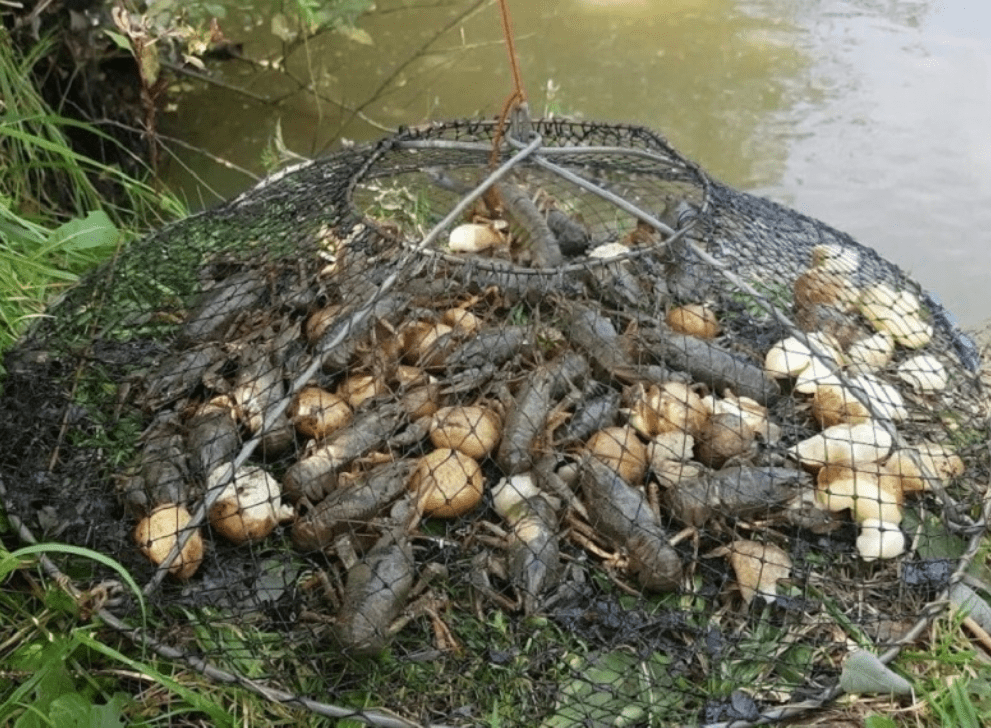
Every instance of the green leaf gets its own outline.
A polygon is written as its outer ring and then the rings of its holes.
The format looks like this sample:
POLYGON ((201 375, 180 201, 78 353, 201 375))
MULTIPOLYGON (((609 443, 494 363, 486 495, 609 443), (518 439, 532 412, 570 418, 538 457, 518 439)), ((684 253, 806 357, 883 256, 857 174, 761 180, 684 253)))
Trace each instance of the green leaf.
POLYGON ((976 707, 969 694, 967 686, 968 679, 955 680, 949 684, 949 693, 956 719, 955 725, 972 727, 976 728, 982 724, 976 707))
POLYGON ((71 595, 61 589, 56 588, 47 590, 44 596, 44 602, 46 607, 55 611, 62 612, 74 617, 78 615, 79 610, 78 605, 71 595))
POLYGON ((373 40, 370 34, 363 29, 349 25, 340 25, 335 28, 335 32, 353 41, 363 45, 374 45, 373 40))
POLYGON ((86 218, 70 220, 53 231, 50 235, 43 252, 64 252, 68 253, 86 250, 102 250, 107 253, 112 252, 120 237, 120 233, 107 214, 100 209, 87 214, 86 218))
POLYGON ((90 699, 75 691, 63 693, 48 704, 47 715, 35 705, 35 711, 24 716, 30 724, 34 718, 42 720, 42 724, 52 725, 58 728, 122 728, 126 723, 123 710, 129 700, 124 694, 118 693, 107 703, 103 705, 94 704, 90 699))
POLYGON ((52 701, 48 711, 48 715, 54 725, 67 728, 89 728, 94 725, 91 719, 90 710, 93 704, 77 692, 73 692, 61 695, 52 701))
POLYGON ((75 685, 65 666, 66 660, 79 644, 74 637, 60 636, 39 649, 37 644, 26 645, 11 656, 10 663, 14 669, 30 673, 30 677, 26 680, 0 704, 0 725, 8 725, 13 714, 21 712, 20 716, 14 724, 14 728, 30 728, 53 725, 47 717, 48 708, 52 701, 61 695, 75 692, 75 685))
POLYGON ((270 22, 271 33, 284 42, 289 43, 296 39, 298 32, 290 27, 288 19, 283 13, 274 13, 270 22))
POLYGON ((210 724, 219 728, 233 727, 240 724, 228 713, 226 708, 212 701, 208 697, 188 688, 171 678, 164 675, 149 663, 133 659, 101 642, 88 633, 78 632, 78 641, 89 648, 148 676, 172 692, 180 696, 195 709, 204 713, 208 716, 210 724))
POLYGON ((0 558, 0 580, 4 579, 10 572, 20 566, 20 560, 27 556, 37 554, 60 553, 78 556, 90 559, 110 568, 117 572, 123 581, 138 599, 142 615, 142 623, 147 623, 147 616, 146 607, 142 591, 131 575, 123 565, 113 559, 93 550, 66 544, 42 543, 23 547, 0 558))
POLYGON ((864 728, 897 728, 897 724, 892 718, 885 716, 879 716, 873 715, 865 718, 864 724, 864 728))
POLYGON ((613 652, 586 658, 578 655, 572 655, 565 660, 574 677, 563 685, 556 712, 544 721, 543 728, 562 728, 575 725, 591 726, 598 728, 630 726, 640 724, 648 715, 662 719, 665 708, 673 707, 677 695, 669 674, 670 658, 656 652, 646 660, 641 660, 630 650, 617 650, 613 652))
POLYGON ((108 29, 104 29, 104 33, 113 40, 113 41, 120 49, 131 52, 131 44, 128 38, 124 35, 108 29))
POLYGON ((118 692, 111 697, 105 705, 94 705, 91 710, 97 720, 96 725, 114 728, 119 724, 123 726, 127 724, 126 718, 130 707, 135 702, 132 697, 122 692, 118 692))
POLYGON ((919 556, 924 559, 949 559, 958 560, 966 549, 966 542, 961 538, 948 532, 946 524, 938 518, 931 516, 923 520, 922 529, 917 538, 919 556))
POLYGON ((44 240, 44 229, 39 226, 34 226, 28 227, 19 220, 10 220, 0 218, 0 238, 6 238, 9 242, 14 243, 19 246, 40 245, 44 240))

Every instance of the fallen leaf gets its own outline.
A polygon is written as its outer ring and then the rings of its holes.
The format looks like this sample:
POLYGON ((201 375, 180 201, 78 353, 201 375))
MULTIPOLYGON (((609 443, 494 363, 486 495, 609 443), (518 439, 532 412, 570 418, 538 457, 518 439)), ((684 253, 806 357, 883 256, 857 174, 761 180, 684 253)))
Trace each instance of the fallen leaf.
POLYGON ((879 658, 865 650, 858 650, 849 655, 844 663, 839 681, 842 689, 848 693, 871 694, 906 694, 911 692, 911 686, 909 682, 891 670, 881 662, 879 658))

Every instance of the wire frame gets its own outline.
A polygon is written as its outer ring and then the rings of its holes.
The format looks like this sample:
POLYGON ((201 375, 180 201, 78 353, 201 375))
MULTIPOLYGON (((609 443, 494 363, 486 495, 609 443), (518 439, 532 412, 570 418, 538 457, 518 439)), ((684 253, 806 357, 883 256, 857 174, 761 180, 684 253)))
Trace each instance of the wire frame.
MULTIPOLYGON (((552 726, 644 722, 744 726, 791 717, 834 699, 843 661, 853 647, 871 650, 888 662, 940 612, 978 547, 987 511, 987 416, 975 349, 936 301, 896 267, 842 233, 779 205, 724 187, 646 128, 518 118, 492 153, 497 127, 488 121, 433 124, 287 170, 222 206, 165 228, 129 249, 70 292, 11 354, 0 409, 6 448, 0 473, 5 505, 22 538, 85 545, 120 561, 137 577, 152 608, 151 628, 141 631, 134 596, 111 589, 101 617, 138 641, 219 679, 323 715, 356 717, 376 726, 471 725, 496 714, 505 723, 552 726)), ((74 580, 82 590, 113 577, 95 570, 74 580)), ((45 560, 54 574, 70 567, 45 560)))

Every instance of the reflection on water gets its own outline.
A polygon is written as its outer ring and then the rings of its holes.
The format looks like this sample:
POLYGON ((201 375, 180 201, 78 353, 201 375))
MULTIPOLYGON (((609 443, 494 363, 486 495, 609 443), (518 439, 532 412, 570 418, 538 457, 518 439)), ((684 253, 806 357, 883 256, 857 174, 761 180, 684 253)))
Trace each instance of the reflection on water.
MULTIPOLYGON (((736 0, 642 0, 638 2, 558 0, 551 2, 512 4, 521 66, 534 116, 549 112, 648 125, 663 132, 687 154, 702 161, 716 175, 748 188, 780 177, 786 148, 760 129, 769 116, 795 103, 787 91, 808 64, 792 43, 795 27, 744 11, 736 0)), ((279 119, 288 146, 308 156, 328 149, 340 136, 361 140, 381 137, 382 129, 430 120, 497 115, 512 88, 496 5, 486 1, 412 3, 384 2, 361 22, 375 42, 367 47, 328 33, 292 55, 286 67, 291 77, 312 79, 315 92, 342 105, 321 102, 310 93, 296 92, 275 109, 207 89, 184 97, 176 127, 217 137, 221 154, 256 169, 259 151, 279 119)), ((251 73, 252 92, 279 98, 297 87, 280 72, 251 73)), ((275 38, 259 30, 248 36, 248 53, 260 58, 277 51, 275 38)), ((217 70, 244 84, 248 80, 229 64, 217 70)))
MULTIPOLYGON (((991 95, 988 88, 988 9, 930 0, 915 2, 883 0, 792 2, 788 0, 553 0, 537 3, 511 2, 524 80, 534 115, 550 112, 647 125, 665 134, 678 148, 723 181, 779 199, 847 231, 911 271, 968 324, 991 314, 991 297, 984 296, 981 271, 991 268, 991 247, 983 243, 991 222, 991 152, 986 131, 991 125, 991 95)), ((360 23, 375 41, 370 47, 331 34, 318 38, 288 58, 286 74, 230 62, 215 69, 228 83, 246 86, 257 96, 284 99, 271 106, 211 87, 184 96, 171 125, 184 139, 260 173, 262 152, 279 123, 288 148, 312 156, 331 148, 341 136, 357 140, 378 139, 385 129, 426 120, 497 115, 511 87, 497 10, 492 0, 384 0, 360 23)), ((193 157, 183 160, 226 197, 248 186, 248 179, 193 157)), ((263 28, 244 33, 249 57, 261 59, 275 54, 277 41, 263 28)), ((178 170, 173 178, 195 200, 201 193, 178 170)), ((238 24, 231 20, 224 30, 236 38, 238 24)))
POLYGON ((938 2, 838 2, 826 0, 806 6, 794 22, 808 30, 807 44, 815 59, 810 83, 823 90, 823 100, 788 112, 791 138, 784 175, 763 192, 845 230, 906 269, 937 294, 967 327, 991 315, 991 298, 984 280, 991 267, 991 247, 987 244, 991 221, 991 148, 987 129, 991 128, 991 87, 988 82, 988 65, 991 58, 991 5, 938 2))

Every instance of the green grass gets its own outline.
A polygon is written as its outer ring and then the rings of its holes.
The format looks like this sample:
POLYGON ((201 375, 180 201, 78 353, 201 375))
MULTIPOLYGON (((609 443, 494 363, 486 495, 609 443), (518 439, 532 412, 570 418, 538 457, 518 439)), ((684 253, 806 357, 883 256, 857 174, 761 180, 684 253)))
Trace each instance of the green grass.
POLYGON ((911 680, 919 703, 919 712, 910 721, 894 722, 898 726, 950 726, 962 728, 980 728, 991 711, 991 664, 987 655, 980 653, 968 639, 961 625, 962 615, 953 614, 937 619, 929 634, 929 644, 903 650, 894 663, 896 669, 911 680))
POLYGON ((424 236, 440 218, 432 211, 430 195, 423 188, 413 192, 404 184, 396 181, 386 186, 377 180, 363 185, 360 191, 361 199, 357 201, 360 208, 363 200, 368 200, 362 212, 380 223, 391 223, 398 226, 400 230, 412 237, 424 236))
MULTIPOLYGON (((236 686, 215 683, 123 640, 86 612, 87 599, 76 600, 42 572, 36 558, 43 552, 60 559, 74 558, 63 570, 78 572, 77 555, 62 548, 41 546, 33 553, 0 551, 0 720, 0 726, 151 726, 330 725, 329 719, 264 700, 236 686)), ((430 640, 427 621, 406 628, 393 649, 378 658, 364 658, 360 665, 321 663, 321 667, 361 674, 360 687, 345 690, 329 701, 356 709, 379 707, 384 694, 390 696, 388 706, 404 712, 454 699, 475 707, 474 725, 497 727, 527 725, 558 728, 619 716, 625 725, 662 726, 684 721, 680 692, 693 689, 668 673, 668 658, 658 652, 645 657, 623 646, 607 652, 590 651, 577 637, 538 617, 520 623, 493 609, 482 622, 468 615, 449 614, 445 617, 459 640, 463 656, 452 660, 443 655, 417 663, 391 656, 405 642, 418 645, 430 640), (534 690, 557 686, 557 706, 546 716, 534 702, 534 690)), ((872 697, 844 696, 826 712, 841 725, 863 725, 867 728, 977 726, 991 708, 991 664, 967 638, 956 615, 937 619, 925 640, 903 651, 893 666, 913 683, 916 695, 888 703, 872 697)), ((222 651, 244 655, 235 667, 248 676, 263 674, 261 662, 244 650, 246 623, 194 635, 196 648, 208 654, 222 651)), ((769 663, 781 668, 773 634, 766 634, 769 663)), ((326 689, 328 675, 313 676, 313 687, 326 689)), ((823 714, 807 717, 808 725, 822 725, 823 714)), ((335 725, 358 726, 357 721, 345 720, 335 725)), ((250 634, 247 641, 257 646, 258 635, 250 634)), ((747 669, 762 670, 756 662, 747 669)))
MULTIPOLYGON (((41 544, 12 552, 0 548, 0 725, 24 728, 48 726, 82 728, 106 728, 110 726, 158 726, 327 725, 325 720, 309 713, 266 701, 238 687, 214 683, 181 665, 159 659, 146 648, 140 648, 107 627, 91 611, 98 593, 85 593, 76 598, 42 571, 38 560, 43 553, 59 563, 65 573, 85 572, 89 561, 113 568, 135 596, 141 592, 123 566, 99 554, 59 544, 41 544)), ((13 537, 8 524, 0 518, 0 536, 5 542, 13 537)))
POLYGON ((47 303, 87 270, 106 259, 143 231, 186 214, 178 199, 122 172, 118 167, 92 160, 72 150, 68 138, 69 130, 84 130, 105 140, 110 146, 117 143, 94 128, 52 112, 32 84, 24 82, 34 65, 51 47, 42 41, 23 57, 15 52, 6 31, 0 28, 0 291, 0 350, 9 347, 33 317, 41 315, 47 303), (112 200, 100 190, 113 190, 112 200))
MULTIPOLYGON (((787 311, 791 310, 793 296, 790 286, 782 283, 767 283, 754 280, 749 282, 756 292, 762 295, 771 305, 780 310, 787 311)), ((762 320, 770 316, 763 302, 744 292, 739 291, 731 294, 730 299, 737 303, 750 315, 756 319, 762 320)))
MULTIPOLYGON (((139 651, 93 620, 87 599, 78 600, 38 568, 41 553, 73 559, 73 572, 79 569, 80 560, 112 568, 138 598, 143 616, 147 609, 129 572, 108 557, 67 545, 38 545, 7 551, 18 540, 4 517, 0 518, 0 725, 24 728, 39 726, 194 725, 241 725, 239 718, 252 712, 264 717, 257 724, 290 723, 269 706, 253 700, 245 710, 233 709, 243 698, 229 689, 226 693, 172 665, 133 657, 139 651)), ((71 149, 66 132, 73 127, 101 136, 96 130, 52 112, 27 79, 34 64, 50 49, 43 41, 22 57, 13 50, 7 32, 0 28, 0 292, 0 351, 7 349, 51 300, 89 269, 113 255, 143 231, 186 214, 181 203, 113 166, 86 158, 71 149), (100 190, 114 190, 111 200, 100 190)))

